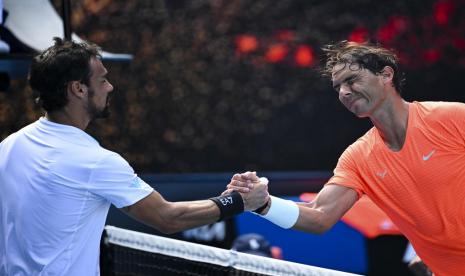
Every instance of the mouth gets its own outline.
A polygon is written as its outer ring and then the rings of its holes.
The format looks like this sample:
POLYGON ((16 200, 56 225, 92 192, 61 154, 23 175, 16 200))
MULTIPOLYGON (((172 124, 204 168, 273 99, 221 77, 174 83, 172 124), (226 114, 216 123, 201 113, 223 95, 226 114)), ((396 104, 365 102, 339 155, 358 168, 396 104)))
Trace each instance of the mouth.
POLYGON ((349 100, 346 100, 345 103, 348 108, 351 108, 353 104, 356 100, 357 99, 353 99, 349 100))
POLYGON ((354 98, 356 99, 352 99, 348 101, 346 101, 346 105, 349 110, 352 110, 353 107, 356 102, 362 98, 354 98))

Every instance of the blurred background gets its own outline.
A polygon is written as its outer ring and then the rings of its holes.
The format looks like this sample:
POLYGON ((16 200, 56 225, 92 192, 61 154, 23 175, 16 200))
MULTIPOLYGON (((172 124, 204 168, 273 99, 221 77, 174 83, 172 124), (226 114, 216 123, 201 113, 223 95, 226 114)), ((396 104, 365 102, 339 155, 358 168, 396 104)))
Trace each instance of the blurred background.
MULTIPOLYGON (((341 105, 329 79, 321 76, 320 70, 324 63, 321 47, 343 40, 375 42, 392 49, 399 55, 407 80, 402 94, 407 101, 441 100, 465 102, 463 83, 465 75, 465 0, 346 0, 334 1, 312 0, 261 0, 251 1, 229 0, 77 0, 69 2, 69 26, 80 38, 98 44, 106 51, 134 55, 130 61, 105 60, 110 82, 114 85, 110 118, 93 122, 88 130, 105 147, 121 154, 144 179, 170 200, 207 198, 221 192, 233 173, 255 169, 271 179, 270 189, 273 194, 300 201, 302 192, 317 192, 329 177, 342 151, 371 127, 369 120, 358 119, 341 105)), ((370 275, 410 275, 401 261, 407 242, 386 217, 380 215, 376 233, 368 236, 364 224, 357 228, 352 221, 340 222, 327 234, 320 236, 282 230, 249 214, 245 214, 236 219, 184 232, 172 237, 228 248, 236 236, 252 232, 262 234, 273 244, 281 247, 286 260, 370 275)), ((6 25, 14 15, 5 6, 27 0, 4 0, 3 19, 6 27, 0 28, 0 38, 9 44, 10 52, 0 54, 0 140, 37 119, 43 112, 34 102, 34 96, 27 84, 27 65, 36 50, 20 41, 6 25), (2 71, 6 61, 12 68, 23 73, 10 75, 2 71)), ((137 224, 112 208, 108 224, 149 232, 154 230, 137 224)), ((29 0, 31 4, 40 1, 39 7, 49 5, 61 17, 66 0, 29 0)), ((47 18, 42 18, 39 8, 35 13, 37 34, 47 28, 47 18)), ((375 208, 370 205, 361 209, 362 214, 375 208)))
MULTIPOLYGON (((110 120, 96 121, 89 130, 103 146, 121 153, 138 172, 236 172, 246 170, 271 171, 332 170, 343 150, 372 126, 369 121, 357 119, 340 104, 329 80, 321 77, 319 71, 322 64, 322 46, 342 40, 378 42, 387 47, 396 49, 408 78, 403 94, 407 100, 434 100, 465 101, 462 82, 465 71, 465 0, 396 0, 372 1, 366 0, 332 1, 261 0, 257 1, 219 0, 140 0, 136 1, 82 0, 71 2, 71 24, 73 31, 83 39, 96 43, 108 51, 134 54, 130 63, 106 62, 115 91, 113 95, 110 120)), ((33 96, 24 77, 11 80, 10 87, 0 94, 0 140, 34 120, 43 113, 33 102, 33 96)), ((26 46, 11 41, 11 54, 32 52, 26 46)), ((62 0, 52 0, 52 6, 61 14, 62 0)))

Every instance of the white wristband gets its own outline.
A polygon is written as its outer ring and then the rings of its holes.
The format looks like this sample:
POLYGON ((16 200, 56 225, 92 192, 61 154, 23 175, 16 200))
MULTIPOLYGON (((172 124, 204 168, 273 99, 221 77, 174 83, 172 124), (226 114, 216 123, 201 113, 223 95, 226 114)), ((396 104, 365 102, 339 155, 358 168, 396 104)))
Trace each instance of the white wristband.
POLYGON ((299 207, 294 201, 281 199, 270 195, 271 205, 266 215, 259 215, 277 225, 283 228, 288 229, 293 227, 297 221, 299 216, 299 207))

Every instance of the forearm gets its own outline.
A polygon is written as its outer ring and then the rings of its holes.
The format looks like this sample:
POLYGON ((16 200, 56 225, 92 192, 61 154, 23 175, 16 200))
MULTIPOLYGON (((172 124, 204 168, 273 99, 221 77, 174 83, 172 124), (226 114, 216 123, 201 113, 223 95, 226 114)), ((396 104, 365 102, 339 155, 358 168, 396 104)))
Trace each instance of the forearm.
POLYGON ((267 207, 261 213, 262 216, 272 222, 284 228, 291 228, 293 229, 311 233, 318 234, 322 233, 328 230, 332 225, 328 224, 328 220, 325 217, 325 213, 316 208, 310 203, 298 203, 273 197, 272 198, 267 207))
POLYGON ((207 200, 190 201, 180 202, 167 202, 158 192, 154 192, 135 204, 123 208, 128 214, 148 225, 149 225, 164 233, 172 233, 199 226, 212 223, 224 218, 227 218, 240 213, 244 211, 244 207, 242 198, 238 193, 214 198, 207 200))
POLYGON ((325 217, 325 213, 321 210, 316 208, 309 203, 297 203, 299 207, 299 215, 298 219, 296 223, 293 227, 293 229, 311 233, 316 234, 321 234, 325 232, 331 228, 335 224, 329 219, 325 217))
MULTIPOLYGON (((260 214, 264 218, 281 227, 287 229, 292 228, 306 232, 317 233, 322 233, 330 229, 353 205, 358 199, 358 195, 356 191, 350 188, 335 183, 331 183, 324 186, 313 201, 308 203, 296 203, 290 200, 286 200, 271 196, 267 206, 260 214)), ((240 182, 236 183, 231 182, 226 188, 239 191, 245 193, 249 193, 249 187, 240 182)))
POLYGON ((164 224, 171 226, 167 229, 169 233, 178 232, 187 229, 197 227, 202 225, 209 224, 216 222, 220 217, 220 212, 218 207, 213 201, 209 200, 198 200, 200 201, 178 202, 171 203, 170 211, 166 212, 164 218, 164 224))

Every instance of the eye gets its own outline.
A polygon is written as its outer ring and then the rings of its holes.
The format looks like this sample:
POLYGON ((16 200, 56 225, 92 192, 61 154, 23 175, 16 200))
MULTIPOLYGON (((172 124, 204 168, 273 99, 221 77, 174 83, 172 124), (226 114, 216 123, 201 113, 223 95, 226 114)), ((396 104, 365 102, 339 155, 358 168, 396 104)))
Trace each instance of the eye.
POLYGON ((347 84, 349 85, 353 85, 356 81, 356 78, 351 78, 347 80, 347 84))

